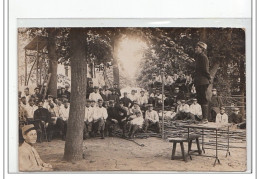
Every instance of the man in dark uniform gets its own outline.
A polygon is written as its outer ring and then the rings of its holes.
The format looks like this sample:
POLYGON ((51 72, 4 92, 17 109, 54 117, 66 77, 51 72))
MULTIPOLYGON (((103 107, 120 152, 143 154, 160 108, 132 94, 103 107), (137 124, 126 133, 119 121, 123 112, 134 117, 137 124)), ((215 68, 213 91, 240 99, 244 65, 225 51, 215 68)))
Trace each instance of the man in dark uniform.
POLYGON ((202 109, 202 117, 203 117, 202 121, 203 123, 207 123, 208 121, 208 101, 206 97, 206 93, 209 85, 211 82, 211 77, 209 71, 209 61, 206 55, 207 46, 208 45, 203 42, 198 42, 195 48, 195 52, 196 54, 195 59, 196 65, 194 83, 196 88, 198 103, 201 105, 202 109))
POLYGON ((34 90, 35 93, 32 95, 40 101, 44 100, 42 98, 44 97, 40 94, 40 90, 39 87, 36 87, 34 90))
POLYGON ((115 89, 112 88, 111 90, 111 94, 109 94, 108 98, 109 102, 111 100, 115 100, 113 101, 117 104, 119 101, 119 97, 115 90, 115 89))
POLYGON ((222 107, 223 103, 221 97, 217 95, 217 91, 214 87, 212 90, 212 95, 210 103, 209 102, 210 108, 210 120, 208 121, 213 122, 215 122, 216 118, 216 116, 219 112, 220 114, 220 108, 222 107))
POLYGON ((127 96, 127 92, 124 92, 124 97, 119 100, 122 101, 123 105, 128 108, 130 107, 132 102, 127 96))
POLYGON ((229 123, 237 124, 237 127, 241 129, 245 129, 246 127, 246 122, 243 118, 241 114, 239 112, 239 108, 233 108, 231 115, 228 117, 229 123))
POLYGON ((115 92, 118 96, 120 99, 121 93, 119 87, 118 89, 118 84, 116 83, 115 82, 113 87, 115 91, 115 92))
POLYGON ((65 85, 65 88, 64 95, 68 96, 67 97, 69 103, 70 101, 70 97, 71 93, 69 91, 69 85, 65 85))
MULTIPOLYGON (((41 100, 38 104, 38 108, 34 113, 34 119, 35 123, 34 126, 36 127, 37 131, 37 133, 40 135, 37 135, 37 141, 41 142, 42 140, 42 134, 44 129, 46 132, 46 127, 51 120, 51 115, 49 111, 47 110, 49 109, 43 108, 43 103, 41 100)), ((47 134, 47 138, 49 138, 50 137, 48 133, 47 134)))

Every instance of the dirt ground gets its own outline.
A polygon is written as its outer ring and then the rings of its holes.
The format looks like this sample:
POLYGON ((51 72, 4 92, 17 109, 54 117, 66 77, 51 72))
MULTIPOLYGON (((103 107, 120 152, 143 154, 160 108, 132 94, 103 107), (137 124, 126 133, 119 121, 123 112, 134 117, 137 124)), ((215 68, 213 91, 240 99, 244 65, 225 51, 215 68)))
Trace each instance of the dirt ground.
MULTIPOLYGON (((61 140, 54 140, 50 142, 37 143, 35 147, 39 153, 43 161, 46 162, 51 163, 56 171, 168 171, 172 172, 194 171, 202 172, 204 171, 208 172, 209 171, 213 172, 218 171, 246 171, 247 166, 246 163, 246 143, 240 143, 235 145, 243 148, 230 148, 231 156, 226 157, 226 151, 219 151, 219 157, 221 164, 214 167, 213 166, 215 159, 213 158, 202 156, 205 155, 209 155, 214 156, 215 151, 211 149, 206 149, 206 153, 201 156, 192 156, 192 160, 189 159, 187 163, 181 160, 171 160, 172 143, 166 141, 155 137, 151 137, 146 139, 136 139, 134 140, 140 144, 144 144, 144 147, 138 145, 131 141, 115 137, 108 137, 103 140, 98 138, 90 139, 84 141, 84 148, 85 158, 84 160, 72 163, 68 162, 62 160, 64 150, 65 142, 61 140)), ((177 148, 176 155, 181 155, 180 147, 178 143, 177 148)), ((185 151, 187 151, 187 144, 185 144, 185 151)), ((193 149, 197 146, 193 143, 193 149)))

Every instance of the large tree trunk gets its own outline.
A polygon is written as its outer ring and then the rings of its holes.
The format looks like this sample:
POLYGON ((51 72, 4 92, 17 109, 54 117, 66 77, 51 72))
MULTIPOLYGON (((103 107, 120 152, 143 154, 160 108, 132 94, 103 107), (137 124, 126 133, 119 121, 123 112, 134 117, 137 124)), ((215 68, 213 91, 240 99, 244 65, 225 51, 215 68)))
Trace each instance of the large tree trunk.
POLYGON ((85 111, 86 86, 87 82, 86 76, 87 72, 87 66, 85 50, 85 36, 84 29, 72 28, 70 34, 71 59, 71 99, 70 110, 67 129, 66 141, 65 146, 64 159, 68 161, 73 161, 82 159, 83 153, 83 131, 85 111))
POLYGON ((119 82, 120 82, 119 73, 118 63, 116 59, 114 59, 112 63, 113 69, 113 73, 114 83, 117 83, 119 88, 120 85, 119 82))
POLYGON ((51 77, 50 82, 48 86, 48 93, 49 95, 53 95, 56 99, 57 95, 57 73, 58 61, 56 51, 55 36, 57 32, 55 29, 51 28, 49 29, 47 29, 48 35, 48 42, 47 46, 48 52, 49 62, 49 66, 48 73, 51 73, 51 77))

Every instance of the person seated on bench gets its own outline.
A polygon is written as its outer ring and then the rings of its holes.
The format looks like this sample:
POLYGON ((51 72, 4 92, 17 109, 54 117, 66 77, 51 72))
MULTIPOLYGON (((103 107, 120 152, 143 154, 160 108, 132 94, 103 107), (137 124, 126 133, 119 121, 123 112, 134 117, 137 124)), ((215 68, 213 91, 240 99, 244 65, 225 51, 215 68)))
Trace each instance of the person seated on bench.
POLYGON ((129 118, 131 119, 132 117, 132 120, 128 123, 130 124, 129 133, 129 138, 132 139, 133 139, 134 135, 138 130, 142 129, 142 128, 144 121, 143 117, 142 116, 141 111, 137 110, 133 111, 135 112, 135 115, 133 115, 129 118))
POLYGON ((239 112, 239 108, 234 108, 233 107, 232 112, 228 119, 229 120, 229 124, 230 123, 236 124, 238 128, 243 129, 247 128, 246 127, 246 122, 245 120, 239 112))
POLYGON ((51 164, 46 163, 42 161, 38 153, 34 147, 33 148, 33 144, 35 144, 37 139, 37 133, 35 128, 33 124, 29 124, 31 125, 25 125, 22 129, 22 133, 24 140, 23 144, 19 147, 19 170, 24 172, 29 171, 53 171, 52 166, 51 164))
POLYGON ((175 117, 174 116, 174 120, 184 120, 188 118, 189 116, 189 105, 185 103, 187 102, 185 100, 181 100, 181 102, 177 107, 177 113, 175 117))
POLYGON ((189 108, 190 114, 190 118, 195 121, 196 120, 201 121, 202 119, 202 112, 201 105, 197 103, 197 99, 195 98, 193 98, 193 102, 190 106, 189 108))
POLYGON ((161 132, 161 127, 159 121, 159 117, 158 113, 154 110, 153 109, 153 105, 151 104, 146 105, 148 106, 148 110, 145 113, 145 132, 147 132, 148 127, 153 126, 151 125, 155 125, 157 129, 156 129, 158 134, 159 133, 161 132))
POLYGON ((217 114, 216 119, 216 123, 219 124, 228 124, 228 116, 225 112, 225 108, 223 107, 221 107, 220 111, 221 112, 217 114))

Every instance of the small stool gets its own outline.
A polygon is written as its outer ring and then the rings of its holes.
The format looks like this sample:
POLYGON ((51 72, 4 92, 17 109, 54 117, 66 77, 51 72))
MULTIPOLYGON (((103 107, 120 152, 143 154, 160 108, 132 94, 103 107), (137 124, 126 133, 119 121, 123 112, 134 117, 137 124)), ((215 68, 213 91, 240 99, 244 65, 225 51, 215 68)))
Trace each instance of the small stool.
POLYGON ((175 157, 176 147, 177 143, 180 143, 181 151, 182 155, 182 159, 185 161, 187 161, 187 157, 186 159, 185 154, 183 142, 188 142, 188 139, 186 138, 168 138, 169 142, 173 142, 173 146, 171 160, 177 159, 176 155, 175 157))
POLYGON ((200 135, 198 134, 190 134, 189 137, 187 136, 184 137, 187 138, 188 142, 188 154, 191 160, 192 160, 192 158, 190 154, 192 151, 192 153, 197 152, 198 152, 198 153, 200 156, 202 152, 200 148, 199 139, 200 135), (197 150, 191 150, 193 140, 196 140, 197 148, 197 150))

